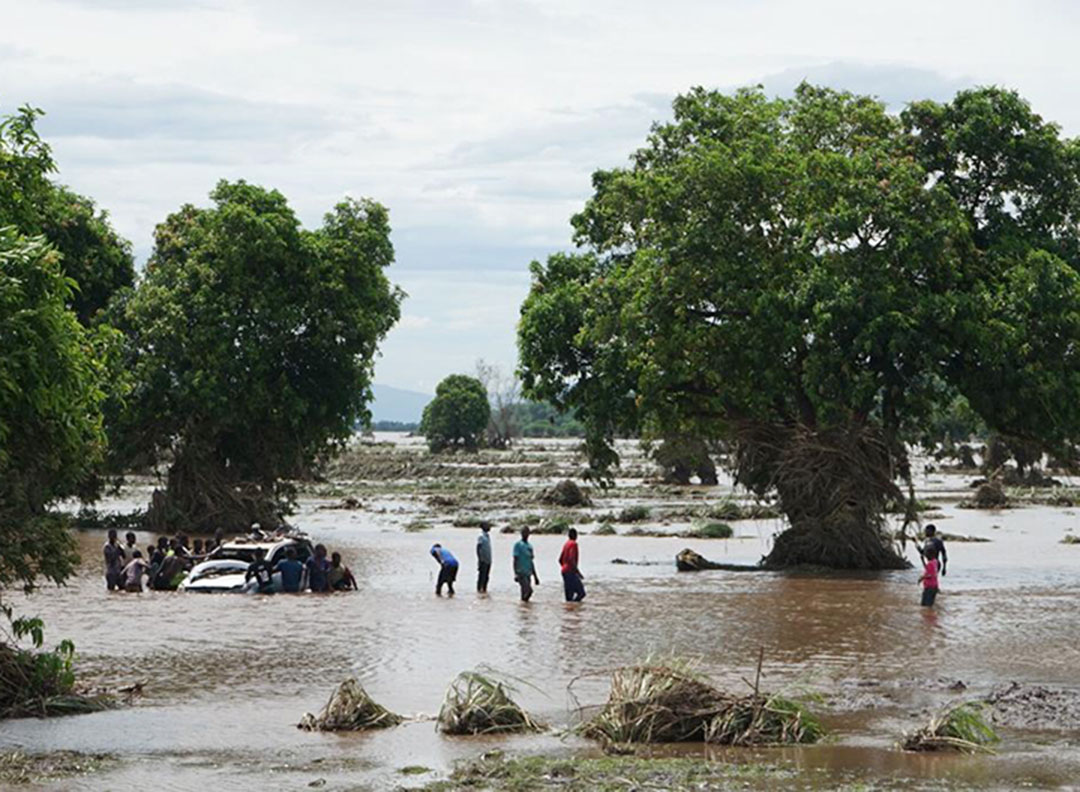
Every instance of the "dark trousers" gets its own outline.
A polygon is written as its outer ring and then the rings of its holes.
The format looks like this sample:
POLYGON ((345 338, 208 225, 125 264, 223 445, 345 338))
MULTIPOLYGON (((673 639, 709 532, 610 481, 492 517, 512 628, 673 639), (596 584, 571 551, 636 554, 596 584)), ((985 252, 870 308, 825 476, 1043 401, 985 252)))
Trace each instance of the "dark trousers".
POLYGON ((491 564, 490 562, 484 562, 480 561, 478 564, 477 591, 482 593, 487 591, 489 579, 491 564))
POLYGON ((528 602, 532 595, 533 591, 531 581, 532 579, 530 575, 520 575, 515 578, 519 584, 521 591, 521 600, 524 602, 528 602))
POLYGON ((562 573, 565 598, 567 602, 581 601, 586 594, 582 578, 575 572, 562 573))
POLYGON ((107 590, 111 591, 115 590, 119 590, 123 588, 120 571, 106 571, 106 580, 107 590))
POLYGON ((457 575, 458 569, 457 565, 442 564, 438 578, 436 588, 436 594, 441 595, 443 586, 446 585, 449 595, 455 594, 453 585, 457 575))
POLYGON ((924 588, 922 593, 921 606, 930 607, 934 605, 936 597, 938 593, 938 588, 934 587, 935 588, 924 588))

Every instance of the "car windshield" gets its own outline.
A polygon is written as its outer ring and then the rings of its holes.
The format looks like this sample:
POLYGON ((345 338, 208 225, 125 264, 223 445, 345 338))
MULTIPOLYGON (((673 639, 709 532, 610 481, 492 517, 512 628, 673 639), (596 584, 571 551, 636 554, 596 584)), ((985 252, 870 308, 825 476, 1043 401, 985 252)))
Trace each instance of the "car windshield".
POLYGON ((191 579, 193 581, 225 575, 231 575, 246 571, 246 568, 241 562, 234 564, 209 565, 205 568, 199 569, 193 572, 191 579))
POLYGON ((213 556, 214 560, 233 560, 242 561, 246 563, 252 563, 255 559, 256 547, 223 547, 213 556))

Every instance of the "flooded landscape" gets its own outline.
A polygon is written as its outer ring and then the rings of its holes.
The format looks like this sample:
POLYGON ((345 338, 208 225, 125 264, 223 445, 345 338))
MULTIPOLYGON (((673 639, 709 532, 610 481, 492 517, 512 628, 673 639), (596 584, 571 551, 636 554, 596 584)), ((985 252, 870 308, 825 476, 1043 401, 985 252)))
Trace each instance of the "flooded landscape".
MULTIPOLYGON (((754 564, 768 551, 780 519, 732 520, 733 539, 710 539, 632 534, 684 533, 733 495, 731 485, 674 487, 650 481, 654 472, 634 443, 623 444, 624 476, 612 491, 589 490, 593 505, 569 510, 543 505, 539 493, 561 480, 581 475, 575 441, 529 440, 508 452, 453 456, 417 477, 409 472, 432 463, 419 439, 379 434, 377 444, 354 449, 332 467, 328 481, 306 485, 293 524, 343 556, 360 584, 356 594, 255 596, 157 592, 113 595, 105 590, 101 560, 102 531, 78 532, 82 565, 67 585, 10 600, 20 612, 45 619, 47 643, 74 640, 81 685, 114 689, 140 683, 143 693, 128 706, 91 715, 0 722, 0 750, 35 754, 65 752, 106 756, 94 773, 32 784, 40 789, 297 789, 383 789, 421 787, 446 778, 456 763, 490 752, 557 757, 602 756, 599 745, 571 734, 572 727, 605 701, 611 670, 653 656, 689 657, 721 688, 745 693, 763 649, 762 687, 802 700, 821 718, 828 737, 818 745, 772 749, 724 749, 693 744, 651 749, 647 755, 708 758, 766 769, 739 777, 748 788, 774 788, 780 775, 788 788, 1071 788, 1080 776, 1080 735, 1060 724, 996 725, 1002 739, 995 755, 914 754, 897 749, 899 739, 946 705, 985 697, 1013 682, 1080 694, 1080 622, 1075 611, 1080 549, 1061 540, 1077 530, 1077 508, 1024 503, 1022 498, 1050 499, 1049 491, 1014 492, 1015 508, 988 511, 960 508, 975 474, 929 472, 915 480, 925 516, 945 534, 950 560, 936 609, 919 608, 918 569, 882 573, 676 572, 674 556, 687 546, 716 562, 754 564), (540 734, 520 737, 444 737, 433 722, 447 687, 459 672, 480 668, 511 678, 519 704, 549 728, 540 734), (564 519, 577 525, 588 597, 582 604, 564 604, 557 559, 563 537, 539 534, 533 539, 540 581, 531 604, 520 604, 509 557, 514 537, 501 531, 531 516, 533 521, 564 519), (377 702, 410 719, 401 726, 365 734, 307 733, 295 728, 304 712, 317 712, 338 683, 354 675, 377 702), (455 527, 479 519, 491 520, 494 561, 488 597, 475 594, 475 527, 455 527), (427 553, 439 541, 463 561, 455 597, 434 597, 437 566, 427 553), (648 516, 630 525, 614 518, 631 505, 648 507, 648 516), (615 534, 591 535, 607 521, 615 534), (377 456, 382 474, 362 461, 377 456)), ((146 504, 149 482, 100 504, 103 510, 126 511, 146 504)), ((140 547, 156 538, 140 532, 140 547)))

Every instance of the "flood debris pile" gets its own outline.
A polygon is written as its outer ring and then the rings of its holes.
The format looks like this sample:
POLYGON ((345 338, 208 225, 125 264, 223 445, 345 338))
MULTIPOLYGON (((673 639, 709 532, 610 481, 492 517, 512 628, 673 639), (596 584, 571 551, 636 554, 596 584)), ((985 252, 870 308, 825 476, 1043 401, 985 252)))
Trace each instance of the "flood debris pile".
POLYGON ((544 503, 565 507, 574 507, 591 506, 591 501, 587 493, 574 482, 566 478, 553 486, 541 492, 539 500, 544 503))
POLYGON ((958 504, 959 508, 982 509, 997 509, 1006 508, 1009 504, 1009 500, 1000 482, 996 480, 979 483, 972 497, 958 504))
POLYGON ((504 682, 478 672, 462 672, 449 687, 437 717, 438 729, 444 733, 455 735, 505 733, 538 731, 543 727, 511 698, 512 689, 504 682))
POLYGON ((903 569, 909 566, 887 530, 885 515, 888 504, 904 498, 894 479, 907 468, 906 456, 878 427, 855 425, 818 429, 745 421, 735 428, 734 464, 736 481, 761 498, 774 490, 778 496, 777 505, 791 525, 777 536, 763 565, 772 569, 812 566, 852 569, 903 569))
POLYGON ((967 702, 948 709, 932 717, 927 725, 904 736, 902 746, 905 751, 952 751, 965 753, 992 752, 989 746, 999 740, 998 736, 984 716, 984 705, 979 702, 967 702))
POLYGON ((400 724, 404 719, 400 716, 386 709, 374 701, 355 678, 348 678, 336 689, 318 716, 306 712, 297 727, 309 731, 357 731, 390 727, 400 724))
POLYGON ((0 719, 26 717, 43 717, 97 712, 117 706, 116 699, 108 695, 82 695, 75 691, 75 680, 70 663, 75 649, 66 641, 57 651, 31 651, 16 648, 6 643, 0 643, 0 719))
POLYGON ((815 742, 823 733, 820 724, 802 705, 778 696, 766 696, 756 691, 742 697, 721 691, 695 672, 688 664, 676 662, 669 664, 646 664, 620 668, 613 673, 609 699, 603 709, 579 728, 582 735, 609 744, 700 742, 730 745, 766 745, 815 742))

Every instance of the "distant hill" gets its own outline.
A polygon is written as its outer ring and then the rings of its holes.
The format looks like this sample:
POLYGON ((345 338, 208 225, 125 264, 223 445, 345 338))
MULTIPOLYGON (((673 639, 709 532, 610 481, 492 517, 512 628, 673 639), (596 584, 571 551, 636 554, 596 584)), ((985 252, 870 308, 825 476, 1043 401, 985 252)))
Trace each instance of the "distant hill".
POLYGON ((406 423, 416 423, 420 421, 423 409, 433 397, 432 395, 378 384, 373 385, 374 400, 370 407, 372 414, 372 421, 392 421, 406 423))

